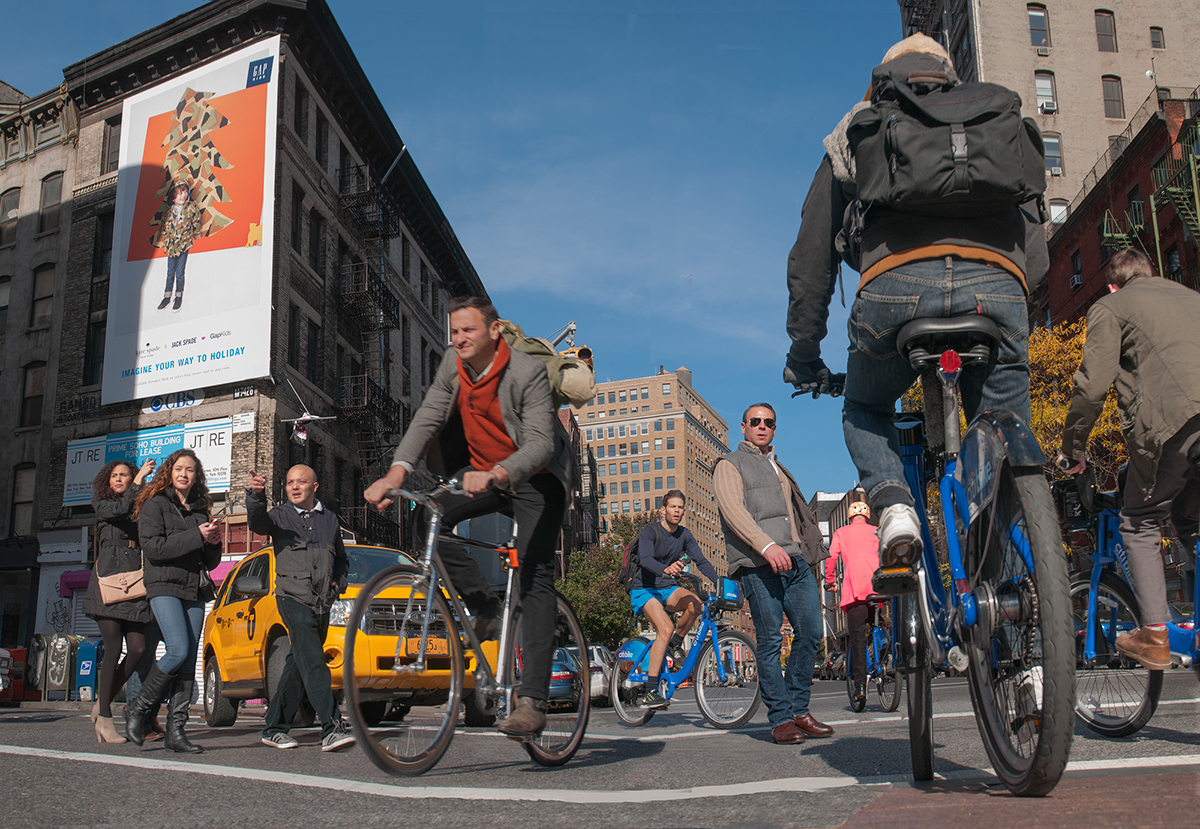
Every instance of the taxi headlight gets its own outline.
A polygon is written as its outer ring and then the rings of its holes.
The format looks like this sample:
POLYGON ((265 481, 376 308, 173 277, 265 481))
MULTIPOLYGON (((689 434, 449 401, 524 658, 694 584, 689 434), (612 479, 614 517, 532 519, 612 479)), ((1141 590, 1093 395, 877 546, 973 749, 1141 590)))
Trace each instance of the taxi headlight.
POLYGON ((348 599, 339 599, 334 601, 330 609, 329 624, 332 626, 345 627, 349 618, 352 605, 352 600, 348 599))

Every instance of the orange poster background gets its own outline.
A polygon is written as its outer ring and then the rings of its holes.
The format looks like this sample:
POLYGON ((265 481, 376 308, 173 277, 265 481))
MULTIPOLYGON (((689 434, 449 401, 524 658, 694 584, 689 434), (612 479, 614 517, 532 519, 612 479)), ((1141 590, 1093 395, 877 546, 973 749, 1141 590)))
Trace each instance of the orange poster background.
MULTIPOLYGON (((233 168, 215 171, 229 201, 216 203, 216 208, 234 221, 214 235, 198 238, 189 252, 193 254, 209 251, 245 247, 250 223, 261 223, 263 203, 266 116, 269 84, 262 84, 210 99, 213 107, 228 119, 228 124, 207 134, 213 144, 233 168)), ((171 129, 173 110, 149 118, 140 169, 127 261, 133 261, 165 257, 165 251, 150 244, 156 228, 149 224, 164 198, 155 195, 163 181, 167 146, 160 146, 171 129)), ((203 83, 198 83, 192 87, 202 91, 203 83)))

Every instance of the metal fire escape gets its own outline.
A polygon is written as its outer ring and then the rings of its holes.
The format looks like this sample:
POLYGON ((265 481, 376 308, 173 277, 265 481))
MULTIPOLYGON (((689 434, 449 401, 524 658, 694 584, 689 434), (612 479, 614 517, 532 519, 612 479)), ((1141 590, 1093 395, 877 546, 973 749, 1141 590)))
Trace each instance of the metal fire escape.
MULTIPOLYGON (((400 327, 400 303, 384 278, 390 269, 384 249, 384 242, 401 234, 398 212, 378 182, 372 179, 369 168, 364 165, 341 169, 339 203, 349 225, 357 231, 366 261, 353 261, 342 265, 338 275, 337 296, 344 315, 360 331, 362 344, 362 373, 339 377, 339 403, 343 415, 355 425, 360 463, 368 479, 372 479, 389 448, 387 437, 400 431, 400 405, 388 394, 383 353, 383 337, 400 327)), ((399 540, 399 525, 374 509, 360 507, 347 510, 347 518, 372 540, 395 545, 399 540)))
POLYGON ((901 8, 902 21, 905 25, 904 33, 906 36, 919 32, 932 35, 931 28, 937 16, 938 0, 900 0, 899 4, 901 8))
POLYGON ((1155 189, 1151 196, 1151 213, 1158 256, 1159 274, 1167 275, 1163 267, 1157 212, 1158 208, 1168 203, 1173 207, 1184 227, 1193 239, 1200 238, 1200 149, 1200 103, 1189 101, 1190 116, 1181 126, 1175 144, 1167 154, 1153 166, 1152 172, 1155 189))
POLYGON ((1136 200, 1130 203, 1123 216, 1118 218, 1111 209, 1106 211, 1103 222, 1101 244, 1114 252, 1136 245, 1150 257, 1151 253, 1144 238, 1147 228, 1144 215, 1144 201, 1136 200))

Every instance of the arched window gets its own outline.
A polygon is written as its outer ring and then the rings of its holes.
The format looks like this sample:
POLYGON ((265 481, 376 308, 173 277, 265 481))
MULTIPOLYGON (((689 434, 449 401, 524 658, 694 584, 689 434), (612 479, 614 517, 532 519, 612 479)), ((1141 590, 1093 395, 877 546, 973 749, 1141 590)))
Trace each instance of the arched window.
POLYGON ((16 242, 16 232, 19 213, 20 188, 11 188, 0 195, 0 246, 12 244, 16 242))
POLYGON ((1102 76, 1102 83, 1105 117, 1123 119, 1125 115, 1123 100, 1122 82, 1119 76, 1102 76))
POLYGON ((1031 4, 1027 6, 1031 42, 1034 47, 1050 47, 1050 31, 1047 11, 1044 5, 1031 4))
POLYGON ((1106 52, 1118 52, 1114 12, 1107 10, 1095 10, 1095 24, 1099 51, 1106 52))
POLYGON ((53 263, 40 265, 33 273, 32 299, 30 309, 29 326, 33 328, 47 325, 51 322, 55 276, 55 267, 53 263))
POLYGON ((62 172, 55 172, 43 179, 41 191, 41 203, 39 221, 39 233, 46 232, 57 229, 59 225, 62 188, 62 172))

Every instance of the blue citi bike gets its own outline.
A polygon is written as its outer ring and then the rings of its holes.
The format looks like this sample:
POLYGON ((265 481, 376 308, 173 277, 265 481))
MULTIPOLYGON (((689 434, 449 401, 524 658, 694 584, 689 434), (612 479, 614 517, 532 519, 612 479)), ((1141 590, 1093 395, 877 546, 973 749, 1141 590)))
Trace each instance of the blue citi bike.
POLYGON ((991 318, 974 314, 955 317, 911 320, 898 332, 897 349, 922 376, 926 446, 921 439, 920 423, 897 417, 907 481, 921 519, 922 557, 914 569, 915 591, 899 594, 894 625, 899 651, 898 669, 906 674, 910 748, 914 779, 921 781, 934 777, 931 684, 934 666, 947 661, 955 671, 966 674, 977 725, 994 772, 1013 794, 1042 797, 1053 789, 1065 769, 1073 736, 1074 663, 1068 581, 1058 520, 1043 471, 1044 457, 1029 427, 1010 411, 992 410, 979 415, 962 435, 956 388, 964 367, 983 366, 992 361, 1002 333, 991 318), (939 483, 940 514, 929 516, 925 504, 924 456, 928 449, 943 467, 939 483), (931 524, 936 528, 944 554, 935 549, 931 524), (942 563, 948 566, 948 580, 943 581, 942 563))
MULTIPOLYGON (((738 581, 723 579, 719 590, 711 594, 703 590, 699 579, 692 574, 680 573, 675 582, 697 594, 703 605, 700 626, 682 664, 670 671, 665 657, 659 676, 659 691, 669 701, 683 684, 692 678, 697 703, 703 717, 716 728, 727 729, 742 726, 753 717, 761 702, 757 665, 753 641, 743 633, 722 627, 717 623, 724 611, 740 609, 743 601, 738 581)), ((650 720, 656 710, 640 708, 642 697, 649 689, 648 661, 651 639, 638 635, 626 641, 617 650, 610 679, 610 700, 619 719, 628 725, 641 726, 650 720)))
MULTIPOLYGON (((866 670, 866 682, 875 687, 881 706, 885 712, 895 712, 899 706, 905 676, 897 670, 898 645, 893 637, 891 620, 893 605, 897 603, 891 596, 872 595, 867 598, 874 606, 872 610, 873 620, 868 622, 870 629, 865 648, 866 670)), ((853 675, 854 654, 852 649, 847 651, 846 680, 851 709, 856 713, 862 712, 867 704, 865 696, 856 698, 853 675)))

